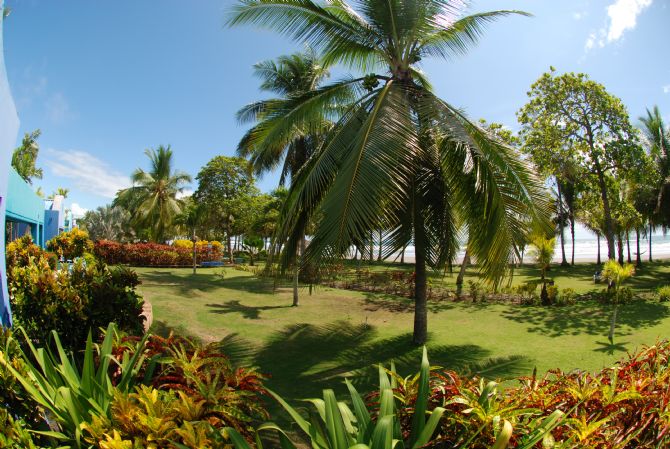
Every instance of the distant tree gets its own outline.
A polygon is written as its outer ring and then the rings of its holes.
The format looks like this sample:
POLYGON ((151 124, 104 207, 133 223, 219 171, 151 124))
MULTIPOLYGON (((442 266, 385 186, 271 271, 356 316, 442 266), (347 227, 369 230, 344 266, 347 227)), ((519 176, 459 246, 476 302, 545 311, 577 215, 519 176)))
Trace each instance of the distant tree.
POLYGON ((626 178, 630 172, 639 172, 639 166, 644 157, 644 152, 637 142, 637 134, 630 123, 627 111, 621 100, 608 93, 602 85, 589 79, 587 75, 570 73, 557 76, 553 68, 550 73, 543 74, 530 88, 529 101, 519 112, 518 117, 523 127, 522 134, 527 145, 538 148, 544 146, 546 151, 552 151, 558 154, 560 159, 577 162, 580 176, 593 176, 602 200, 605 225, 604 234, 607 240, 609 260, 615 258, 615 232, 611 204, 612 200, 608 194, 606 177, 610 174, 626 178))
POLYGON ((127 242, 135 240, 135 233, 130 221, 130 214, 125 210, 119 207, 113 207, 109 204, 86 212, 83 217, 78 220, 78 226, 88 232, 90 238, 95 241, 102 240, 109 240, 121 242, 127 242))
POLYGON ((165 147, 161 145, 156 149, 148 149, 144 151, 150 162, 149 172, 139 168, 133 172, 131 178, 133 186, 118 192, 112 205, 122 207, 130 212, 132 221, 138 228, 147 230, 150 240, 158 242, 164 242, 172 228, 175 217, 182 212, 182 201, 178 197, 183 192, 186 185, 191 182, 191 177, 186 173, 173 169, 172 164, 173 153, 169 145, 165 147))
POLYGON ((61 187, 58 187, 56 191, 55 191, 50 195, 49 195, 48 199, 53 199, 57 195, 64 197, 62 198, 67 198, 69 194, 69 189, 61 187))
POLYGON ((45 198, 45 194, 41 186, 35 190, 35 194, 40 198, 43 199, 45 198))
POLYGON ((238 235, 236 231, 243 231, 248 229, 240 229, 239 222, 247 223, 250 198, 258 194, 258 190, 255 186, 253 177, 249 171, 247 161, 239 157, 216 156, 207 163, 200 171, 197 176, 198 186, 193 196, 194 200, 205 207, 208 226, 223 233, 227 241, 227 248, 230 261, 233 262, 232 235, 238 235))
POLYGON ((36 167, 36 163, 39 152, 39 145, 37 141, 41 134, 41 130, 37 129, 31 133, 26 133, 23 138, 20 146, 13 151, 11 164, 17 172, 27 183, 32 184, 33 178, 42 179, 43 175, 43 170, 36 167))
POLYGON ((185 199, 184 200, 184 206, 181 213, 175 217, 175 224, 190 236, 192 243, 193 274, 196 275, 197 261, 197 250, 196 252, 198 238, 197 234, 203 225, 205 217, 205 208, 190 197, 185 199))
POLYGON ((541 271, 541 277, 542 287, 541 298, 543 305, 550 305, 546 284, 546 274, 550 267, 555 251, 555 238, 540 234, 535 234, 530 237, 530 241, 533 247, 533 255, 541 271))
POLYGON ((249 255, 250 259, 250 266, 254 266, 254 259, 263 248, 264 244, 263 239, 259 236, 254 235, 244 236, 243 247, 249 255))

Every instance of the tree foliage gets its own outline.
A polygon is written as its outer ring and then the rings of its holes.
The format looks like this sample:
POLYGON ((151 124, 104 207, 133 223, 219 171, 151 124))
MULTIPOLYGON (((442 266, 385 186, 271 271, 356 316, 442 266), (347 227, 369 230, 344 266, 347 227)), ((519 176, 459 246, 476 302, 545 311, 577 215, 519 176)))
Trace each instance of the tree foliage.
POLYGON ((26 133, 23 138, 20 146, 13 151, 11 164, 17 172, 27 183, 32 184, 33 178, 42 179, 43 175, 43 170, 36 167, 36 163, 39 152, 39 145, 37 141, 41 134, 41 130, 38 129, 30 133, 26 133))
POLYGON ((165 147, 161 145, 156 149, 148 149, 144 152, 151 162, 149 171, 139 168, 133 172, 131 179, 134 185, 118 192, 112 206, 121 206, 130 213, 132 222, 139 230, 146 230, 150 239, 157 242, 163 242, 168 237, 174 223, 174 219, 182 210, 182 201, 178 197, 183 192, 186 185, 191 182, 191 177, 187 174, 177 170, 173 170, 172 151, 169 145, 165 147))
POLYGON ((519 11, 499 11, 463 16, 465 2, 422 0, 414 2, 363 0, 353 6, 343 1, 325 4, 304 0, 246 0, 236 5, 229 23, 233 25, 249 23, 264 26, 308 44, 322 53, 325 64, 338 63, 363 72, 382 69, 359 78, 349 76, 288 101, 285 112, 277 117, 269 133, 279 134, 294 127, 300 128, 331 111, 335 98, 352 98, 341 106, 336 122, 322 144, 293 181, 276 233, 277 242, 284 245, 282 266, 290 264, 302 237, 300 231, 305 217, 321 216, 302 262, 318 265, 346 255, 352 247, 369 247, 380 226, 386 228, 385 257, 414 243, 416 258, 415 319, 414 342, 420 344, 427 340, 426 267, 440 268, 455 257, 461 223, 467 229, 470 250, 490 279, 499 280, 507 271, 517 243, 524 235, 528 216, 542 220, 546 203, 542 186, 512 150, 466 118, 461 111, 436 96, 417 64, 423 57, 434 56, 445 58, 464 53, 478 41, 486 24, 519 11))

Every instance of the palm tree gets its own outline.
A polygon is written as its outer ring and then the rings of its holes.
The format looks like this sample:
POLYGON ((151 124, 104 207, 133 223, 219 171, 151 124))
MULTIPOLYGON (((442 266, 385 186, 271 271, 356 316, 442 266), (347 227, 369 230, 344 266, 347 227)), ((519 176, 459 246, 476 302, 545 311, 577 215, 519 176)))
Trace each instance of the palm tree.
POLYGON ((177 196, 182 193, 186 184, 192 181, 191 177, 186 173, 172 169, 172 151, 169 145, 165 147, 161 145, 156 149, 148 149, 144 152, 150 160, 152 166, 148 172, 139 168, 130 176, 134 186, 119 191, 112 205, 122 207, 130 212, 132 222, 140 228, 147 229, 152 240, 158 242, 164 242, 176 216, 182 211, 182 202, 177 196))
POLYGON ((95 241, 100 240, 109 240, 121 242, 133 241, 135 235, 130 223, 130 216, 128 212, 119 207, 114 207, 107 205, 99 207, 95 210, 86 211, 85 216, 78 220, 78 225, 88 232, 90 238, 95 241))
POLYGON ((36 167, 36 162, 39 152, 39 145, 37 141, 41 134, 41 130, 37 129, 31 133, 25 133, 20 146, 13 151, 11 164, 17 172, 27 183, 32 184, 32 178, 42 179, 43 175, 43 170, 36 167))
POLYGON ((487 276, 495 281, 507 274, 516 243, 525 231, 524 218, 529 214, 548 225, 544 207, 549 208, 542 185, 508 146, 504 145, 469 120, 458 109, 435 96, 425 75, 416 66, 424 56, 448 57, 463 53, 478 40, 485 24, 515 11, 498 11, 461 17, 463 3, 444 0, 391 1, 360 0, 357 10, 344 1, 317 3, 310 0, 245 0, 237 5, 229 24, 255 23, 307 42, 322 52, 325 63, 340 63, 366 72, 384 66, 388 70, 358 78, 349 77, 294 99, 277 128, 284 129, 305 124, 315 113, 322 113, 339 95, 354 90, 358 97, 348 104, 322 145, 294 179, 281 218, 276 240, 285 244, 282 265, 299 243, 295 233, 300 217, 319 215, 321 219, 303 258, 316 264, 343 257, 352 247, 370 245, 370 235, 382 222, 387 226, 384 252, 390 255, 412 242, 415 247, 414 344, 423 344, 427 338, 427 267, 439 269, 454 258, 457 248, 459 223, 467 226, 469 249, 487 276))
POLYGON ((655 209, 653 214, 647 214, 649 247, 649 261, 652 261, 651 243, 652 235, 654 228, 660 225, 665 229, 670 225, 670 158, 668 153, 670 152, 670 126, 666 126, 657 105, 652 110, 646 109, 646 115, 639 118, 642 125, 642 131, 650 154, 655 163, 659 182, 655 187, 656 193, 655 209))
POLYGON ((197 235, 199 228, 203 225, 205 217, 205 211, 202 205, 190 199, 184 206, 181 213, 175 217, 175 224, 191 235, 192 249, 193 275, 196 275, 197 261, 197 255, 196 248, 198 239, 197 235))
POLYGON ((61 187, 58 187, 56 191, 55 191, 50 195, 49 195, 48 199, 53 200, 56 195, 59 195, 64 197, 62 198, 67 198, 69 194, 69 189, 61 187))
MULTIPOLYGON (((296 98, 315 92, 325 78, 329 76, 327 67, 310 47, 304 52, 279 57, 277 61, 267 60, 254 65, 255 75, 262 80, 261 90, 275 94, 280 97, 251 103, 239 110, 237 116, 241 123, 257 123, 242 138, 237 149, 238 155, 248 158, 256 175, 261 175, 275 168, 283 162, 279 182, 280 186, 284 185, 287 179, 293 180, 295 176, 314 152, 321 138, 330 125, 328 110, 315 114, 301 126, 293 126, 278 133, 277 122, 283 120, 286 107, 296 98)), ((299 306, 298 289, 298 264, 296 263, 294 276, 293 295, 293 306, 299 306)), ((304 235, 306 220, 302 220, 298 232, 302 235, 299 251, 301 255, 305 253, 306 241, 304 235)), ((331 114, 335 107, 330 110, 331 114)))

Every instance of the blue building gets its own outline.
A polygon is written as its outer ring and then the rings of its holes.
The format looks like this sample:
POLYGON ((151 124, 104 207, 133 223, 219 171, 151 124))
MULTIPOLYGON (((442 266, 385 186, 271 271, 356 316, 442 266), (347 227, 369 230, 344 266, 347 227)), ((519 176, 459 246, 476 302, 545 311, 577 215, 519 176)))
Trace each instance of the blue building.
POLYGON ((56 195, 51 199, 46 201, 44 215, 44 243, 48 242, 52 238, 66 230, 64 207, 64 197, 60 195, 56 195))
POLYGON ((45 241, 45 212, 44 201, 32 190, 31 186, 22 179, 14 169, 10 167, 7 182, 8 188, 6 202, 6 234, 7 242, 12 241, 27 234, 31 234, 34 242, 39 246, 44 247, 45 241))
MULTIPOLYGON (((19 124, 17 113, 10 91, 5 69, 3 45, 3 20, 0 19, 0 142, 0 224, 5 222, 5 207, 8 200, 7 195, 9 184, 11 157, 16 140, 19 124)), ((11 313, 6 279, 5 244, 5 232, 0 232, 0 325, 11 326, 11 313)), ((3 9, 4 0, 0 0, 0 12, 3 9)))

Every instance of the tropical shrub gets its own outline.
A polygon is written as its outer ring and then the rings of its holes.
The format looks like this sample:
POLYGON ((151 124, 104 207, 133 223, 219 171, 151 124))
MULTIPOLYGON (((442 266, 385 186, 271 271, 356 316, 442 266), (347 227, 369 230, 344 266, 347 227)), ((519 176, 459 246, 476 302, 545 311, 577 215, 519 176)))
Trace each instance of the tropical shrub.
MULTIPOLYGON (((134 266, 192 266, 192 242, 189 241, 189 247, 174 246, 151 243, 145 243, 123 244, 116 242, 102 240, 95 243, 94 252, 97 258, 110 265, 123 264, 134 266)), ((196 258, 198 263, 221 260, 221 245, 208 245, 198 245, 196 249, 196 258)))
POLYGON ((89 329, 97 333, 99 328, 105 327, 109 322, 116 322, 121 329, 137 333, 142 332, 144 317, 142 316, 143 302, 135 287, 140 283, 136 273, 122 267, 109 267, 102 263, 86 263, 82 260, 78 260, 69 268, 53 269, 45 258, 40 258, 25 266, 9 267, 10 279, 8 285, 13 316, 15 324, 23 327, 31 338, 42 343, 47 342, 51 329, 60 333, 64 346, 69 349, 79 348, 83 346, 89 329))
POLYGON ((659 301, 664 302, 670 301, 670 286, 663 286, 658 288, 657 292, 659 301))
MULTIPOLYGON (((21 351, 21 359, 26 372, 22 372, 14 367, 2 353, 0 357, 0 364, 12 373, 25 390, 26 397, 38 404, 44 414, 43 419, 49 422, 52 431, 40 433, 76 447, 82 447, 82 436, 83 424, 97 418, 110 416, 110 406, 116 392, 127 392, 134 387, 137 372, 143 361, 142 350, 118 360, 112 357, 112 347, 115 325, 109 324, 105 338, 101 344, 94 347, 90 331, 83 352, 83 361, 80 368, 61 344, 58 332, 52 331, 54 351, 44 347, 35 347, 27 334, 23 333, 25 343, 29 349, 28 353, 21 351), (112 362, 116 365, 120 373, 120 378, 114 386, 109 374, 112 362)), ((140 342, 139 347, 143 346, 147 337, 140 342)))
MULTIPOLYGON (((196 240, 196 248, 198 249, 207 247, 211 247, 216 249, 221 250, 222 244, 218 241, 196 240)), ((182 239, 177 239, 172 242, 173 247, 189 249, 192 250, 193 245, 192 240, 182 239)))
POLYGON ((78 257, 82 257, 86 253, 92 252, 93 248, 93 243, 89 238, 88 233, 78 228, 75 228, 70 231, 61 233, 49 240, 46 245, 49 250, 54 252, 61 256, 66 260, 73 260, 78 257))
POLYGON ((6 409, 0 406, 0 448, 5 449, 38 449, 34 442, 32 436, 24 424, 20 421, 15 420, 10 412, 6 409))
POLYGON ((56 268, 57 264, 57 256, 52 253, 48 253, 44 251, 38 246, 34 244, 31 235, 26 235, 18 239, 7 244, 6 249, 6 262, 8 278, 8 282, 11 281, 11 272, 10 268, 15 267, 24 267, 30 265, 36 260, 43 258, 47 260, 48 265, 52 268, 56 268))

